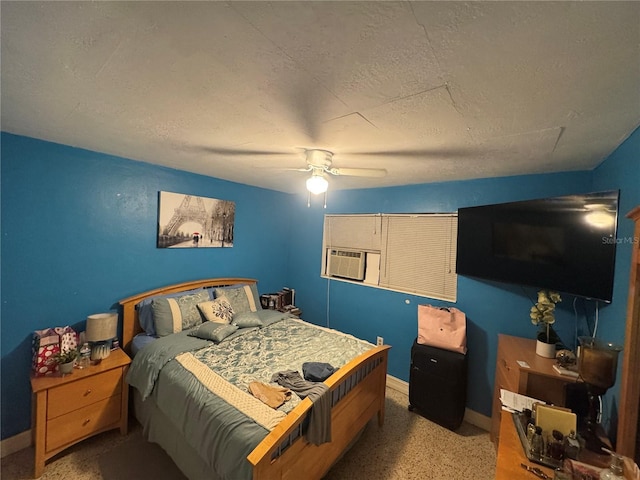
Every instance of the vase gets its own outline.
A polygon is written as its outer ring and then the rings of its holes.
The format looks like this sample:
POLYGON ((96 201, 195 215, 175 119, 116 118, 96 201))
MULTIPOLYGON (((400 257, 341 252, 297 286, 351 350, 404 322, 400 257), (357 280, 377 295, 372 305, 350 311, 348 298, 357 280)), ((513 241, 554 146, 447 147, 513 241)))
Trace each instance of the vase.
POLYGON ((70 361, 72 362, 63 363, 59 364, 59 371, 62 375, 66 375, 72 373, 75 361, 70 361))
POLYGON ((536 343, 536 354, 542 357, 547 358, 555 358, 556 352, 556 347, 555 343, 547 343, 537 340, 536 343))

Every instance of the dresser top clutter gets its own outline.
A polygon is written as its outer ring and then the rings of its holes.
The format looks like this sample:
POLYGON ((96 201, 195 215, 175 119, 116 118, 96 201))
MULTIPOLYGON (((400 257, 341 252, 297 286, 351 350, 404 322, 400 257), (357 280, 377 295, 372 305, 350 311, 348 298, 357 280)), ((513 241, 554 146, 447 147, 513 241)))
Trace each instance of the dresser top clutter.
MULTIPOLYGON (((500 334, 498 338, 498 344, 491 425, 491 438, 498 450, 496 478, 500 480, 511 478, 514 472, 520 472, 521 462, 534 468, 542 468, 543 473, 552 474, 551 470, 541 465, 532 464, 525 453, 511 412, 503 409, 501 398, 501 390, 505 390, 559 407, 573 408, 575 401, 573 392, 584 387, 584 383, 576 375, 566 375, 558 373, 554 367, 556 360, 539 356, 535 352, 535 340, 500 334)), ((601 455, 583 448, 576 459, 600 469, 608 466, 609 455, 605 454, 601 455)), ((603 431, 598 430, 597 434, 604 444, 611 448, 610 443, 603 431)), ((574 430, 580 430, 580 423, 574 430)))
POLYGON ((560 375, 553 367, 556 363, 554 359, 544 358, 535 353, 535 340, 500 334, 498 338, 498 344, 492 413, 491 438, 497 446, 499 440, 501 405, 500 394, 502 389, 537 399, 552 404, 564 406, 566 401, 565 394, 565 384, 577 382, 575 377, 560 375))

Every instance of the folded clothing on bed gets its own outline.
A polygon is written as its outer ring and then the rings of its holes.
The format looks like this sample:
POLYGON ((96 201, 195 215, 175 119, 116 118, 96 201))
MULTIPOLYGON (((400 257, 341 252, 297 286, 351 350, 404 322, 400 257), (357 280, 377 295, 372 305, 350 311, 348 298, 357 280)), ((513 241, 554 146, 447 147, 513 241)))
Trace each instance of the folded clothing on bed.
POLYGON ((275 373, 272 377, 271 381, 288 388, 295 392, 302 398, 309 397, 313 404, 310 414, 309 425, 305 437, 311 444, 320 445, 331 441, 331 397, 327 386, 323 383, 306 381, 297 371, 289 370, 275 373))
POLYGON ((281 406, 282 404, 291 399, 292 392, 287 388, 281 387, 277 387, 260 382, 254 382, 249 383, 248 389, 251 394, 267 405, 275 409, 281 406))
POLYGON ((303 375, 304 379, 313 382, 322 382, 333 374, 337 369, 331 365, 327 363, 321 362, 306 362, 302 364, 303 375))

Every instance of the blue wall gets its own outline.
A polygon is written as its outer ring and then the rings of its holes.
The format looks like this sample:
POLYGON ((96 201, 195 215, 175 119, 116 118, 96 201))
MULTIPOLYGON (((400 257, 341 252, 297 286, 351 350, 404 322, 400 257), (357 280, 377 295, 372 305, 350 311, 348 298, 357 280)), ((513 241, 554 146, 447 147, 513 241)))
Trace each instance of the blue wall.
POLYGON ((258 278, 260 292, 279 290, 287 279, 282 260, 286 256, 290 222, 287 215, 272 215, 289 209, 289 195, 78 149, 2 133, 1 142, 2 163, 1 168, 2 238, 1 399, 2 439, 30 428, 30 393, 29 376, 31 335, 34 330, 54 326, 72 325, 80 331, 88 314, 111 310, 118 300, 142 291, 185 280, 230 276, 258 278), (236 209, 234 248, 180 249, 156 249, 158 191, 170 191, 234 201, 236 209))
MULTIPOLYGON (((260 292, 277 290, 284 285, 295 287, 304 318, 374 341, 379 334, 391 346, 389 374, 408 381, 410 346, 417 332, 417 303, 441 303, 430 299, 320 278, 322 227, 324 213, 376 213, 453 212, 459 207, 609 189, 621 189, 621 211, 618 237, 631 235, 631 224, 623 215, 640 202, 640 134, 637 130, 604 164, 594 171, 465 181, 379 189, 330 192, 326 211, 317 197, 307 209, 305 196, 289 195, 18 136, 1 134, 2 237, 1 386, 2 439, 30 428, 30 391, 29 387, 30 337, 33 330, 68 323, 80 330, 87 314, 111 309, 118 300, 135 293, 182 280, 220 276, 246 276, 259 279, 260 292), (235 245, 232 249, 162 250, 155 248, 158 192, 164 190, 236 201, 235 245)), ((459 277, 457 307, 467 313, 470 368, 468 408, 490 416, 498 332, 533 338, 536 333, 527 316, 535 290, 459 277)), ((600 334, 612 341, 623 341, 631 245, 618 245, 614 302, 600 309, 600 334)), ((578 319, 574 319, 573 298, 566 296, 560 305, 557 326, 564 341, 570 343, 594 321, 595 303, 577 299, 578 319)))
MULTIPOLYGON (((322 226, 324 213, 391 213, 454 212, 460 207, 572 194, 611 189, 621 189, 621 217, 640 201, 640 157, 638 153, 640 134, 637 130, 602 166, 594 171, 498 178, 365 190, 330 192, 326 211, 318 200, 308 210, 302 199, 295 202, 295 233, 290 262, 290 283, 297 288, 297 296, 306 320, 335 328, 375 342, 376 336, 381 336, 393 347, 390 353, 389 374, 408 382, 411 344, 417 333, 417 303, 443 304, 435 300, 348 283, 320 278, 322 226)), ((472 279, 460 276, 458 280, 458 298, 456 306, 466 313, 468 318, 469 374, 468 407, 487 416, 491 415, 491 406, 498 333, 534 338, 536 329, 529 320, 530 299, 536 297, 536 289, 472 279)), ((599 305, 600 320, 599 335, 611 341, 621 342, 623 338, 631 250, 628 244, 618 248, 614 299, 611 305, 599 305)), ((556 329, 566 344, 575 345, 577 335, 588 334, 594 325, 596 306, 595 302, 564 295, 558 310, 556 329)), ((619 229, 623 235, 630 236, 631 222, 621 220, 619 229)))

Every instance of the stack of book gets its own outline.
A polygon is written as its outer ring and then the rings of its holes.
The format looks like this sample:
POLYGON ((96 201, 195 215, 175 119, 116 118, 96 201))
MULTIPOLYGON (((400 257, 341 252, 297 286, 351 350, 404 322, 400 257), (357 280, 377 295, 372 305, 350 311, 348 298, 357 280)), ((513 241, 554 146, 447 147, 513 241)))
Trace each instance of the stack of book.
POLYGON ((291 310, 300 310, 294 306, 295 298, 295 290, 287 287, 284 287, 281 291, 273 293, 264 294, 260 296, 260 301, 263 308, 290 312, 296 314, 291 310))

